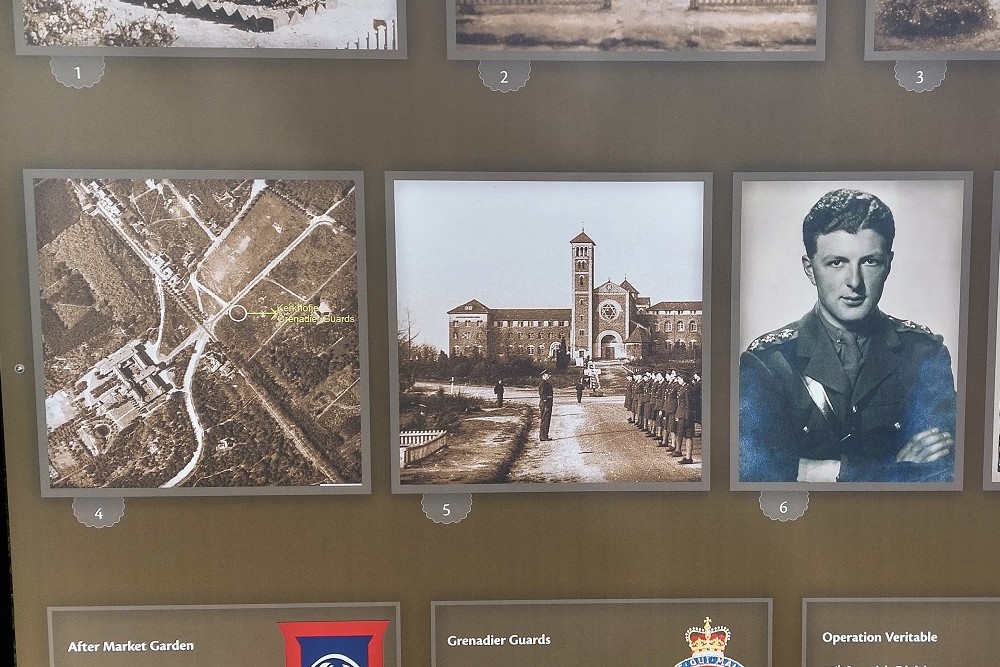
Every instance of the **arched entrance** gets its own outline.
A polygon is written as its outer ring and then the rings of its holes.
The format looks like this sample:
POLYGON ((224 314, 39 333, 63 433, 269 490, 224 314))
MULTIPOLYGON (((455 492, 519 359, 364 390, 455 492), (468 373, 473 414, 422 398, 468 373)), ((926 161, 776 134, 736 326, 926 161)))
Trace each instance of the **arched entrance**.
POLYGON ((599 359, 608 360, 612 360, 624 357, 625 355, 624 345, 621 337, 617 332, 611 331, 604 331, 598 337, 598 341, 599 359))

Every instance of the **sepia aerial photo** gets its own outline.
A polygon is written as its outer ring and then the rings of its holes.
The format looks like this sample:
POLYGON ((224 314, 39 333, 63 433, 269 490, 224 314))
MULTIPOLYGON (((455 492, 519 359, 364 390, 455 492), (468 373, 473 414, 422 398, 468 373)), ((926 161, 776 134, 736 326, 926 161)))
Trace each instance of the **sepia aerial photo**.
POLYGON ((874 51, 915 51, 974 53, 1000 51, 1000 0, 869 0, 869 13, 873 12, 874 28, 874 51))
POLYGON ((397 19, 397 0, 22 0, 23 41, 29 47, 90 47, 133 48, 188 47, 242 49, 305 49, 393 51, 398 49, 401 37, 397 19))
POLYGON ((362 484, 362 444, 355 180, 306 180, 135 178, 84 177, 31 180, 37 240, 37 317, 40 321, 49 486, 53 489, 192 489, 198 487, 289 487, 362 484))
POLYGON ((634 53, 763 52, 770 51, 815 52, 817 48, 818 0, 449 0, 455 2, 454 25, 455 45, 465 53, 486 52, 507 53, 521 51, 605 52, 623 54, 634 53))
POLYGON ((398 375, 399 484, 416 490, 441 485, 493 485, 490 490, 505 491, 570 484, 627 486, 701 481, 703 460, 702 388, 705 323, 703 300, 704 183, 700 181, 476 181, 399 179, 393 185, 398 375))

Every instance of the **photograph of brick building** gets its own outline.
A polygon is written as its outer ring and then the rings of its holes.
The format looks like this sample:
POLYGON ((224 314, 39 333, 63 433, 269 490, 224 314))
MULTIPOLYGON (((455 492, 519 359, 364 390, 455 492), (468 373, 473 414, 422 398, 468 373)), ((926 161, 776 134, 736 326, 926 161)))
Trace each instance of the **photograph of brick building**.
POLYGON ((393 475, 395 491, 426 492, 452 487, 475 492, 552 489, 634 490, 699 489, 707 456, 703 354, 708 320, 703 303, 706 296, 707 178, 596 176, 560 178, 542 174, 445 177, 408 174, 390 182, 388 236, 390 252, 390 307, 399 342, 390 366, 394 393, 389 426, 398 439, 399 464, 393 475))
POLYGON ((701 351, 702 301, 660 301, 652 305, 650 297, 642 295, 626 278, 620 283, 609 280, 595 286, 595 264, 597 260, 597 245, 584 230, 569 242, 572 292, 571 308, 490 308, 478 299, 473 299, 448 311, 449 335, 449 353, 458 356, 525 356, 535 359, 555 359, 561 344, 565 344, 575 364, 581 366, 592 360, 641 360, 655 356, 696 355, 701 351))

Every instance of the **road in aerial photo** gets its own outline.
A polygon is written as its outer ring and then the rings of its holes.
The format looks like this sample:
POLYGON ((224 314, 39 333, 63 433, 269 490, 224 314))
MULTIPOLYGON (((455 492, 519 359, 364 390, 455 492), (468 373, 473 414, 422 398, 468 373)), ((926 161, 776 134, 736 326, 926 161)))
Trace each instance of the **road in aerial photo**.
POLYGON ((361 480, 361 422, 355 185, 351 180, 165 179, 80 178, 34 179, 33 184, 38 251, 38 316, 40 320, 50 487, 55 488, 123 488, 258 487, 360 484, 361 480))

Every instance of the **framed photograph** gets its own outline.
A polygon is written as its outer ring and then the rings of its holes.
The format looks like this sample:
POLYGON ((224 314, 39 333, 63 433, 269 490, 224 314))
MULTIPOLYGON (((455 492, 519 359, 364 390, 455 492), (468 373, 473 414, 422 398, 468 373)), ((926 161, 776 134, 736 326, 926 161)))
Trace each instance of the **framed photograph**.
POLYGON ((1000 199, 998 195, 1000 184, 1000 172, 994 172, 993 207, 993 219, 991 255, 991 277, 989 299, 989 352, 987 371, 988 385, 986 391, 987 406, 985 410, 986 422, 985 427, 984 488, 988 490, 1000 490, 1000 406, 1000 365, 998 361, 1000 357, 1000 340, 998 322, 1000 318, 1000 253, 1000 245, 997 241, 1000 237, 1000 199))
POLYGON ((1000 4, 993 0, 867 0, 866 13, 865 60, 915 60, 919 61, 940 60, 1000 60, 1000 4))
POLYGON ((138 0, 13 0, 16 54, 21 55, 76 56, 147 56, 392 59, 406 59, 405 0, 165 0, 155 3, 138 0))
POLYGON ((709 341, 710 175, 704 174, 387 173, 387 225, 390 330, 397 331, 398 343, 390 357, 390 426, 392 438, 394 493, 596 490, 707 490, 709 466, 709 341))
POLYGON ((971 172, 839 174, 736 174, 734 178, 733 295, 731 481, 732 490, 961 490, 962 476, 969 240, 971 217, 971 172))
POLYGON ((598 664, 657 665, 680 667, 769 667, 772 663, 772 600, 763 598, 727 599, 627 599, 483 601, 432 602, 431 614, 432 632, 431 667, 505 667, 511 665, 545 665, 549 667, 573 667, 598 664))
POLYGON ((361 172, 271 172, 76 170, 27 170, 24 174, 42 496, 121 496, 369 493, 370 485, 367 339, 365 322, 363 180, 361 172))
POLYGON ((707 61, 755 61, 824 60, 825 52, 826 0, 660 0, 650 3, 633 3, 616 0, 447 0, 448 59, 472 60, 707 61))

